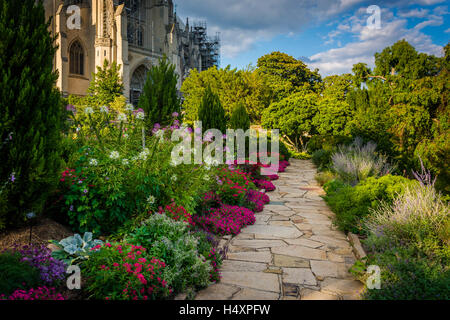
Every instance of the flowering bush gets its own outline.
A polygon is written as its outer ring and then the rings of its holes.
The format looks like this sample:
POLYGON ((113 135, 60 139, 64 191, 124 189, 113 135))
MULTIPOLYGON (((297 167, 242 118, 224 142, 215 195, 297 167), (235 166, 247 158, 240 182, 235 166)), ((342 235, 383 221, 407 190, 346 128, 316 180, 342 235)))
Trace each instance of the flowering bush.
POLYGON ((211 254, 211 248, 209 245, 200 247, 200 240, 198 235, 190 232, 188 224, 182 221, 175 221, 163 214, 155 214, 148 219, 144 224, 127 237, 127 242, 137 245, 145 246, 148 250, 148 254, 152 255, 165 262, 167 266, 166 270, 165 277, 171 287, 177 292, 183 291, 192 287, 197 288, 206 287, 210 282, 211 276, 216 272, 217 266, 217 258, 215 254, 211 254))
POLYGON ((255 185, 260 189, 263 189, 269 192, 272 191, 274 191, 276 188, 274 184, 270 181, 264 180, 260 179, 262 180, 254 180, 255 185))
POLYGON ((41 280, 47 284, 52 284, 57 283, 65 278, 65 263, 52 257, 51 250, 43 246, 30 246, 26 245, 22 247, 17 247, 13 248, 13 252, 17 252, 20 256, 22 262, 25 262, 39 271, 41 280))
POLYGON ((166 264, 158 259, 150 256, 145 248, 128 244, 124 245, 107 243, 102 246, 95 247, 96 252, 83 265, 87 283, 87 290, 90 294, 92 298, 98 299, 115 300, 153 300, 167 297, 172 291, 164 277, 166 264))
POLYGON ((188 223, 189 224, 193 224, 191 214, 189 214, 183 206, 177 206, 173 201, 171 204, 167 205, 164 209, 161 207, 159 207, 159 214, 164 214, 172 219, 176 221, 184 221, 188 223))
POLYGON ((0 300, 65 300, 65 297, 61 294, 56 292, 55 288, 49 288, 45 287, 40 287, 36 289, 33 288, 29 290, 19 290, 14 291, 10 296, 3 295, 5 294, 0 295, 0 300))
POLYGON ((249 174, 244 172, 237 168, 235 169, 225 168, 221 168, 217 170, 216 183, 215 190, 216 188, 216 193, 223 203, 231 205, 235 205, 242 206, 245 202, 245 197, 247 190, 256 188, 251 179, 249 174))
POLYGON ((201 228, 210 232, 221 235, 233 234, 235 235, 239 234, 243 226, 247 225, 251 225, 255 223, 255 219, 254 212, 244 207, 228 205, 223 205, 219 209, 212 208, 206 216, 194 216, 193 221, 201 228))
POLYGON ((262 212, 264 208, 264 205, 270 202, 270 199, 268 195, 262 192, 261 192, 254 190, 248 190, 246 195, 247 199, 247 202, 251 203, 252 207, 255 212, 262 212))

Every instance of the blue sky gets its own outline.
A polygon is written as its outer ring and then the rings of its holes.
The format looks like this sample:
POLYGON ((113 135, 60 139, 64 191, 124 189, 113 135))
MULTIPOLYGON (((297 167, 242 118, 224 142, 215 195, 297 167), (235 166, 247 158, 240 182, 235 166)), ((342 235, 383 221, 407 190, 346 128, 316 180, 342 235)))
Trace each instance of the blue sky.
POLYGON ((321 75, 341 74, 350 71, 354 63, 364 62, 373 67, 374 52, 379 52, 402 38, 408 40, 418 51, 441 56, 443 47, 447 44, 450 38, 450 2, 445 0, 385 1, 343 0, 178 0, 177 11, 181 18, 190 17, 190 21, 207 20, 210 35, 220 32, 222 37, 221 66, 231 65, 232 67, 243 68, 250 64, 256 65, 258 57, 273 51, 281 51, 303 60, 312 68, 319 68, 321 75), (367 8, 373 4, 380 8, 380 29, 368 28, 368 19, 372 14, 367 12, 367 8))

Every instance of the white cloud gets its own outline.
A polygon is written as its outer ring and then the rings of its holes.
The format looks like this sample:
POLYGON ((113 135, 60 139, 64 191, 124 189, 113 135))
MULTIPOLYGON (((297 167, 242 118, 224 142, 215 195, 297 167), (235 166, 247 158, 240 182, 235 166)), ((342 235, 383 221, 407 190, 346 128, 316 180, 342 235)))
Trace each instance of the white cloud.
POLYGON ((178 11, 183 17, 190 16, 190 21, 197 20, 207 20, 210 32, 220 31, 222 38, 222 53, 224 57, 231 58, 250 49, 256 42, 267 40, 279 34, 293 35, 298 33, 304 28, 324 21, 366 0, 239 0, 183 0, 178 3, 178 11))
POLYGON ((403 18, 423 18, 428 15, 429 11, 429 10, 421 8, 420 9, 416 9, 405 12, 400 12, 398 15, 403 18))
POLYGON ((433 44, 431 37, 421 32, 421 29, 427 25, 438 25, 439 19, 432 19, 425 21, 429 24, 418 24, 413 28, 407 29, 407 19, 397 19, 391 15, 387 14, 383 17, 391 17, 388 21, 383 20, 382 28, 378 30, 374 29, 370 29, 364 24, 365 16, 356 16, 352 17, 352 26, 350 34, 357 37, 357 41, 351 42, 340 48, 334 48, 314 55, 309 58, 308 65, 313 68, 319 68, 322 75, 338 74, 350 72, 354 64, 360 62, 367 63, 370 67, 374 67, 374 53, 382 51, 385 47, 390 46, 399 40, 405 39, 419 51, 438 56, 442 56, 443 52, 441 46, 433 44))

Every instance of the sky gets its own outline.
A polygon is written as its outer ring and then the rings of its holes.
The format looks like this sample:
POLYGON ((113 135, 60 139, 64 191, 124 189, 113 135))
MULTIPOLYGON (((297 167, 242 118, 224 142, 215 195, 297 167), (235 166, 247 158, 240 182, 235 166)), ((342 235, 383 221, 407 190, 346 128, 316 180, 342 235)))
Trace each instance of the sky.
POLYGON ((212 37, 219 31, 222 43, 221 52, 221 67, 244 68, 251 64, 255 67, 259 57, 274 51, 281 51, 303 61, 312 69, 318 68, 322 76, 351 72, 352 66, 360 62, 367 63, 370 67, 374 67, 374 54, 402 39, 406 39, 411 44, 420 52, 443 57, 443 48, 450 40, 450 0, 444 0, 382 1, 348 0, 175 0, 178 15, 185 20, 188 16, 191 24, 195 21, 206 21, 208 25, 208 32, 212 37))

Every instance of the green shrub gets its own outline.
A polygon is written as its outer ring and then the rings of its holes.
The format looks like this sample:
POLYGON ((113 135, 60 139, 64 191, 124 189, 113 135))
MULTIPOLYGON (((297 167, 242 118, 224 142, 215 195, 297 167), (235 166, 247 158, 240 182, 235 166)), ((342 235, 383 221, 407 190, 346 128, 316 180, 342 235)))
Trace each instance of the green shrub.
POLYGON ((437 260, 418 254, 416 248, 394 247, 391 246, 381 252, 374 255, 371 254, 367 264, 380 266, 381 270, 381 290, 367 290, 363 297, 372 300, 450 300, 450 269, 448 264, 441 263, 437 260))
POLYGON ((403 193, 407 185, 411 185, 414 181, 398 176, 387 175, 380 178, 371 177, 354 187, 351 186, 339 180, 334 180, 326 184, 324 188, 327 194, 325 199, 328 204, 335 213, 336 217, 335 224, 343 231, 357 233, 365 233, 364 229, 361 223, 361 219, 365 218, 370 213, 370 209, 377 208, 381 200, 391 203, 397 195, 403 193))
POLYGON ((241 129, 245 132, 249 129, 250 129, 250 119, 247 113, 245 106, 241 103, 238 103, 233 110, 230 120, 229 128, 236 130, 241 129))
POLYGON ((6 210, 0 214, 6 227, 19 225, 24 222, 26 213, 31 211, 40 214, 49 195, 55 190, 60 166, 61 122, 61 113, 60 94, 55 88, 58 75, 53 70, 53 59, 55 52, 54 40, 49 33, 49 23, 46 23, 45 12, 42 2, 32 0, 16 1, 1 1, 0 2, 0 23, 2 32, 0 34, 0 68, 2 72, 0 79, 0 189, 7 183, 1 202, 7 202, 6 210))
POLYGON ((365 221, 365 225, 369 231, 370 237, 381 237, 389 239, 397 244, 412 246, 431 257, 441 257, 450 263, 450 210, 448 205, 440 199, 440 194, 438 194, 432 185, 418 184, 408 186, 405 191, 396 198, 392 203, 384 202, 370 214, 365 221))
POLYGON ((35 288, 41 284, 40 273, 38 269, 33 267, 29 264, 21 261, 21 257, 19 253, 11 253, 5 252, 0 254, 0 295, 4 294, 7 296, 11 294, 18 289, 24 289, 35 288))
POLYGON ((312 155, 312 159, 313 163, 317 166, 319 171, 324 170, 324 169, 329 167, 331 160, 332 152, 323 149, 319 149, 321 150, 314 151, 312 155))
POLYGON ((351 143, 352 139, 351 137, 345 136, 319 135, 315 135, 309 140, 308 145, 308 150, 311 154, 312 153, 321 149, 323 149, 330 152, 335 150, 335 148, 339 145, 341 145, 351 143))
POLYGON ((227 132, 226 131, 227 123, 225 115, 225 111, 222 105, 218 96, 208 87, 205 92, 201 103, 198 112, 198 120, 202 122, 203 131, 206 131, 210 129, 215 129, 219 130, 223 133, 227 132))
POLYGON ((335 179, 336 178, 334 174, 330 171, 324 171, 316 174, 315 179, 319 184, 323 186, 324 185, 329 182, 335 179))
MULTIPOLYGON (((165 278, 170 286, 177 292, 183 292, 189 288, 201 288, 210 285, 210 276, 213 270, 207 255, 206 257, 199 252, 199 239, 195 234, 191 234, 188 229, 188 223, 174 221, 166 216, 159 214, 154 214, 139 228, 127 237, 127 242, 147 248, 149 254, 156 257, 166 263, 167 272, 165 274, 165 278)), ((203 254, 207 254, 203 248, 203 254)))
POLYGON ((179 113, 181 107, 177 89, 178 76, 175 72, 175 66, 171 64, 165 56, 164 58, 160 60, 158 65, 152 67, 147 74, 147 79, 143 89, 143 93, 140 97, 139 102, 139 107, 143 109, 147 116, 146 121, 146 126, 148 129, 152 129, 154 124, 158 123, 164 126, 171 123, 173 113, 179 113))

